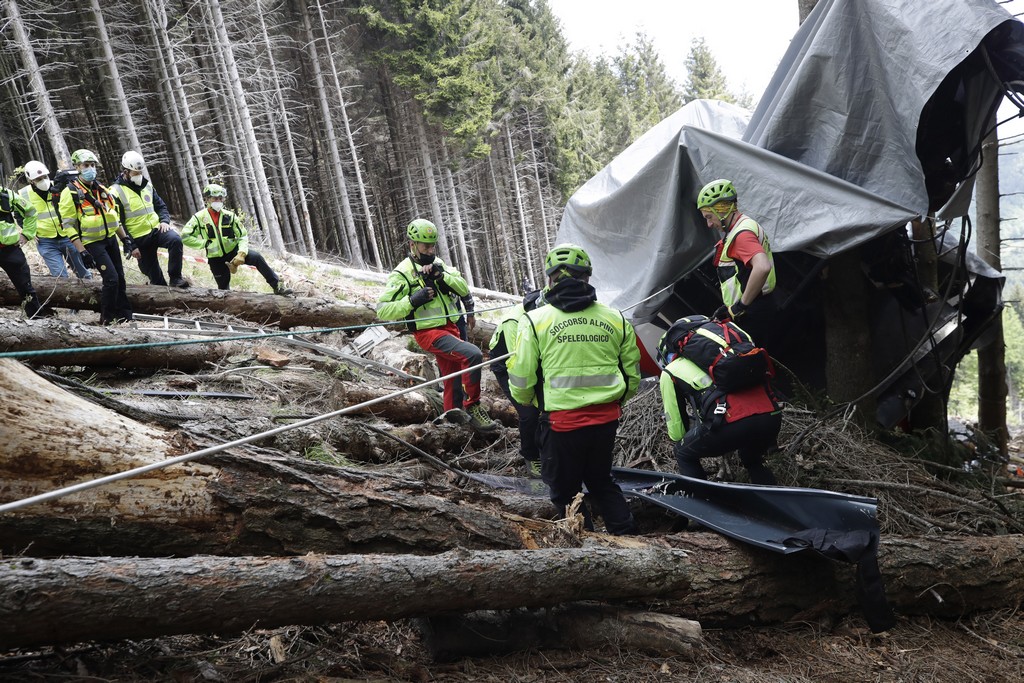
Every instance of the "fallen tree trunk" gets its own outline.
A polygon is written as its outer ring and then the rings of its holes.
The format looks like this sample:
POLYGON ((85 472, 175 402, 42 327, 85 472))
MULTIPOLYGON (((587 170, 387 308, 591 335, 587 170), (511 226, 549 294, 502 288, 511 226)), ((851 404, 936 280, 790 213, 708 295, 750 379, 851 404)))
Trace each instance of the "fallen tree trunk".
MULTIPOLYGON (((844 615, 856 609, 851 566, 835 564, 809 553, 783 556, 746 548, 709 534, 684 534, 668 538, 677 548, 646 545, 638 538, 627 548, 594 547, 524 551, 453 551, 438 555, 308 556, 287 558, 193 557, 177 559, 102 558, 12 559, 0 565, 0 643, 11 648, 97 639, 145 638, 176 633, 238 633, 247 629, 356 620, 391 620, 490 609, 549 606, 581 600, 624 602, 642 600, 658 611, 699 619, 703 624, 731 625, 803 620, 844 615)), ((958 617, 969 612, 1017 606, 1024 584, 1019 558, 1024 550, 1024 536, 893 540, 885 542, 881 565, 890 601, 899 613, 958 617)))
MULTIPOLYGON (((427 422, 438 415, 430 403, 419 391, 394 397, 380 403, 366 407, 352 414, 375 415, 397 423, 408 423, 427 422)), ((333 385, 332 403, 336 409, 380 398, 394 392, 393 388, 377 388, 354 382, 338 381, 333 385)), ((492 418, 509 427, 516 427, 518 423, 518 415, 506 399, 484 396, 481 401, 487 409, 492 418)), ((436 391, 428 387, 421 392, 436 391)))
MULTIPOLYGON (((245 348, 240 342, 205 343, 147 348, 109 348, 103 350, 45 354, 25 358, 32 365, 57 367, 76 366, 139 368, 171 368, 187 372, 199 371, 230 356, 241 353, 245 348)), ((166 342, 168 337, 140 332, 127 327, 104 327, 46 319, 36 320, 6 320, 0 323, 0 352, 35 351, 47 351, 88 347, 103 347, 166 342)))
MULTIPOLYGON (((388 475, 316 463, 289 456, 252 455, 242 452, 213 454, 202 461, 160 469, 61 498, 16 509, 4 515, 0 530, 0 551, 5 554, 62 555, 124 554, 141 555, 190 555, 196 553, 232 555, 293 554, 312 552, 436 552, 452 548, 521 548, 531 542, 495 496, 463 492, 388 475)), ((199 449, 179 434, 131 420, 53 386, 17 362, 0 358, 0 405, 6 406, 7 426, 0 444, 0 503, 7 503, 156 462, 199 449)))
MULTIPOLYGON (((285 330, 303 326, 321 328, 373 324, 376 320, 375 310, 368 306, 341 303, 325 298, 297 298, 234 290, 229 291, 196 287, 183 289, 146 285, 127 285, 127 295, 135 313, 161 314, 184 311, 209 311, 226 314, 262 325, 276 325, 285 330)), ((34 276, 33 284, 40 298, 47 301, 51 306, 84 310, 100 311, 100 279, 87 280, 34 276)), ((0 284, 0 304, 17 305, 21 300, 8 279, 1 279, 0 284)))

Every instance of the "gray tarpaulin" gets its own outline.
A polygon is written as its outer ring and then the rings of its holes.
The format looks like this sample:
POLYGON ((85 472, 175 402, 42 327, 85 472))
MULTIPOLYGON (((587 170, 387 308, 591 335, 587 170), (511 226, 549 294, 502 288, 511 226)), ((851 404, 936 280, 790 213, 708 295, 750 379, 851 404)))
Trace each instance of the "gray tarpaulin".
MULTIPOLYGON (((727 176, 737 185, 740 208, 767 229, 775 252, 798 251, 822 258, 832 256, 902 225, 929 208, 924 175, 915 147, 923 108, 953 69, 971 54, 992 29, 1013 18, 991 0, 822 0, 799 31, 748 125, 746 111, 721 102, 693 101, 636 141, 568 200, 557 241, 579 243, 592 254, 595 270, 592 280, 602 301, 630 311, 635 320, 649 319, 668 295, 664 290, 707 259, 718 236, 705 226, 694 204, 700 186, 713 179, 727 176)), ((980 70, 956 91, 973 90, 957 101, 965 148, 974 146, 1003 90, 997 81, 980 70)))

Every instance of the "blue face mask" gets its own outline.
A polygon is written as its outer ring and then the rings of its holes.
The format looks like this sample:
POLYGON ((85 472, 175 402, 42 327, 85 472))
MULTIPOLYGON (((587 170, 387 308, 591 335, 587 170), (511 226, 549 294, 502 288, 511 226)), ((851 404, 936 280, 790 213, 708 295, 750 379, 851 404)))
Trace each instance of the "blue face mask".
POLYGON ((97 169, 94 167, 86 167, 80 172, 80 176, 84 181, 89 182, 94 181, 97 175, 97 169))

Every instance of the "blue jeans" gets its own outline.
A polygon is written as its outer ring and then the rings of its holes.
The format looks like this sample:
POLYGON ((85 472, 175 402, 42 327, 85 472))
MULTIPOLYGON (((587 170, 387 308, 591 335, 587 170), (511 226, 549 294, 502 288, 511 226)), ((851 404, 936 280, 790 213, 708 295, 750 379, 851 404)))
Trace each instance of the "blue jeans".
POLYGON ((93 274, 85 267, 81 257, 68 238, 64 237, 49 238, 39 237, 36 240, 37 251, 43 259, 51 276, 65 278, 69 276, 65 262, 71 265, 77 277, 85 279, 91 279, 93 274))

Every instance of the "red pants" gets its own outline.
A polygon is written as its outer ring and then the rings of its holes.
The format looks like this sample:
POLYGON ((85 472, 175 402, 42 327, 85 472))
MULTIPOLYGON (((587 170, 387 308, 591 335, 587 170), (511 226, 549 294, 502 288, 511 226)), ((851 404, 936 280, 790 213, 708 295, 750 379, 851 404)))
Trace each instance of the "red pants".
MULTIPOLYGON (((415 332, 414 337, 421 348, 435 355, 441 375, 447 375, 481 363, 483 359, 483 353, 479 347, 460 338, 458 329, 454 323, 448 322, 445 326, 415 332)), ((466 408, 480 402, 481 370, 479 368, 461 376, 466 408)), ((445 381, 444 386, 444 404, 445 410, 464 407, 455 404, 455 387, 460 378, 456 377, 445 381)))

